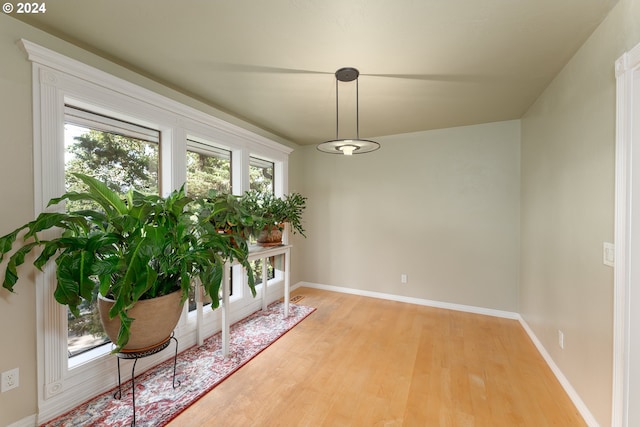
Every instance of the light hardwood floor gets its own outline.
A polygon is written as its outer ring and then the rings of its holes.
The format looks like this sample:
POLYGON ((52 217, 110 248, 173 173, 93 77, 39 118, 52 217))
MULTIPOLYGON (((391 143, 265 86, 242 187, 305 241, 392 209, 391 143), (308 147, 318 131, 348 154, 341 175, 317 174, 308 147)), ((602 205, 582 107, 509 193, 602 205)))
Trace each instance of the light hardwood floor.
POLYGON ((298 304, 318 307, 314 313, 171 422, 168 427, 223 426, 537 426, 585 426, 584 421, 520 325, 517 321, 300 287, 293 293, 305 296, 298 304))

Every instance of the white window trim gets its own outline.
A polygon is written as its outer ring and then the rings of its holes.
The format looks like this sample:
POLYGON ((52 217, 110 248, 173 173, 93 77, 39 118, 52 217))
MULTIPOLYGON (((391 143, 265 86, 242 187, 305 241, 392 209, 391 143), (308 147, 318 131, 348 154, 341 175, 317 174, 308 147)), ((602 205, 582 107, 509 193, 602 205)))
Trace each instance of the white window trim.
MULTIPOLYGON (((288 156, 292 149, 252 132, 43 47, 23 39, 18 42, 32 63, 34 138, 34 215, 47 210, 46 203, 64 192, 64 106, 66 102, 112 116, 117 110, 117 118, 128 119, 160 131, 162 135, 161 152, 163 174, 161 192, 166 195, 185 181, 186 174, 185 159, 181 165, 172 160, 186 155, 187 135, 197 135, 230 148, 233 153, 234 187, 238 195, 248 188, 248 160, 250 155, 272 160, 276 166, 276 195, 287 193, 288 156)), ((48 265, 44 273, 36 276, 37 299, 36 304, 38 360, 38 423, 45 422, 63 413, 92 396, 114 387, 116 377, 114 356, 105 356, 95 363, 86 363, 70 371, 67 366, 67 350, 66 307, 53 301, 54 273, 53 265, 48 265)), ((260 308, 260 301, 243 301, 234 301, 238 307, 231 305, 232 319, 260 308)), ((180 345, 183 350, 196 342, 192 333, 188 332, 181 338, 180 345)), ((160 353, 157 358, 142 359, 138 365, 140 372, 159 361, 160 353)), ((212 319, 213 328, 219 328, 219 312, 209 312, 205 316, 212 319)), ((187 328, 184 315, 176 333, 187 328)))

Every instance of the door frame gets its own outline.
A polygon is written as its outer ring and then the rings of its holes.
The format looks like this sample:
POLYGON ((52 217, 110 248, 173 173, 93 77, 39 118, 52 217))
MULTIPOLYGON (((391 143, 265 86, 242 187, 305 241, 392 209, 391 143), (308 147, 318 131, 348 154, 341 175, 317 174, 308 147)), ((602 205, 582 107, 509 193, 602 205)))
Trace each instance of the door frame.
POLYGON ((634 410, 630 402, 639 397, 640 393, 634 389, 640 387, 640 371, 630 363, 633 358, 637 359, 640 348, 640 329, 637 325, 640 314, 640 297, 632 293, 632 283, 640 283, 640 233, 637 229, 640 225, 640 174, 632 174, 633 170, 640 171, 640 92, 640 43, 632 49, 625 53, 615 62, 616 82, 616 133, 615 198, 615 255, 614 278, 614 327, 612 405, 612 426, 628 427, 640 421, 640 410, 634 410))

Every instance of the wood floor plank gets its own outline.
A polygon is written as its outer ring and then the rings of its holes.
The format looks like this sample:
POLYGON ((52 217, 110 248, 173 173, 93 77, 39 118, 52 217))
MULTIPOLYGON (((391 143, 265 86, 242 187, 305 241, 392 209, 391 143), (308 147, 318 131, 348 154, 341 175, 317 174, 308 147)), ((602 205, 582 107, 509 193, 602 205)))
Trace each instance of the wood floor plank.
POLYGON ((171 422, 168 427, 217 426, 453 426, 486 427, 509 426, 585 426, 584 421, 520 325, 517 321, 306 288, 294 291, 305 298, 298 303, 318 307, 314 313, 171 422))

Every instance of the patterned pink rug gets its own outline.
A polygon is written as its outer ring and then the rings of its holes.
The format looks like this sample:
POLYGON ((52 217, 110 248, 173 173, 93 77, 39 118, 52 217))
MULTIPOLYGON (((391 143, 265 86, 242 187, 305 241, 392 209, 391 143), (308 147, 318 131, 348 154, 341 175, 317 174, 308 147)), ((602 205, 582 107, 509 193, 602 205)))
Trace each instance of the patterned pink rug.
MULTIPOLYGON (((282 318, 283 307, 281 302, 276 302, 268 307, 266 311, 259 311, 230 327, 230 335, 229 358, 223 358, 221 348, 221 334, 219 333, 207 339, 201 347, 192 347, 178 355, 176 379, 182 384, 175 389, 172 386, 173 358, 136 377, 136 426, 164 426, 189 406, 245 364, 313 312, 316 308, 290 304, 290 316, 286 319, 282 318)), ((48 427, 89 426, 130 426, 132 415, 130 380, 122 385, 123 395, 119 401, 113 397, 115 389, 98 396, 67 413, 43 425, 48 427)), ((126 368, 122 371, 124 380, 130 371, 126 368)), ((173 342, 168 348, 175 348, 173 342)))

